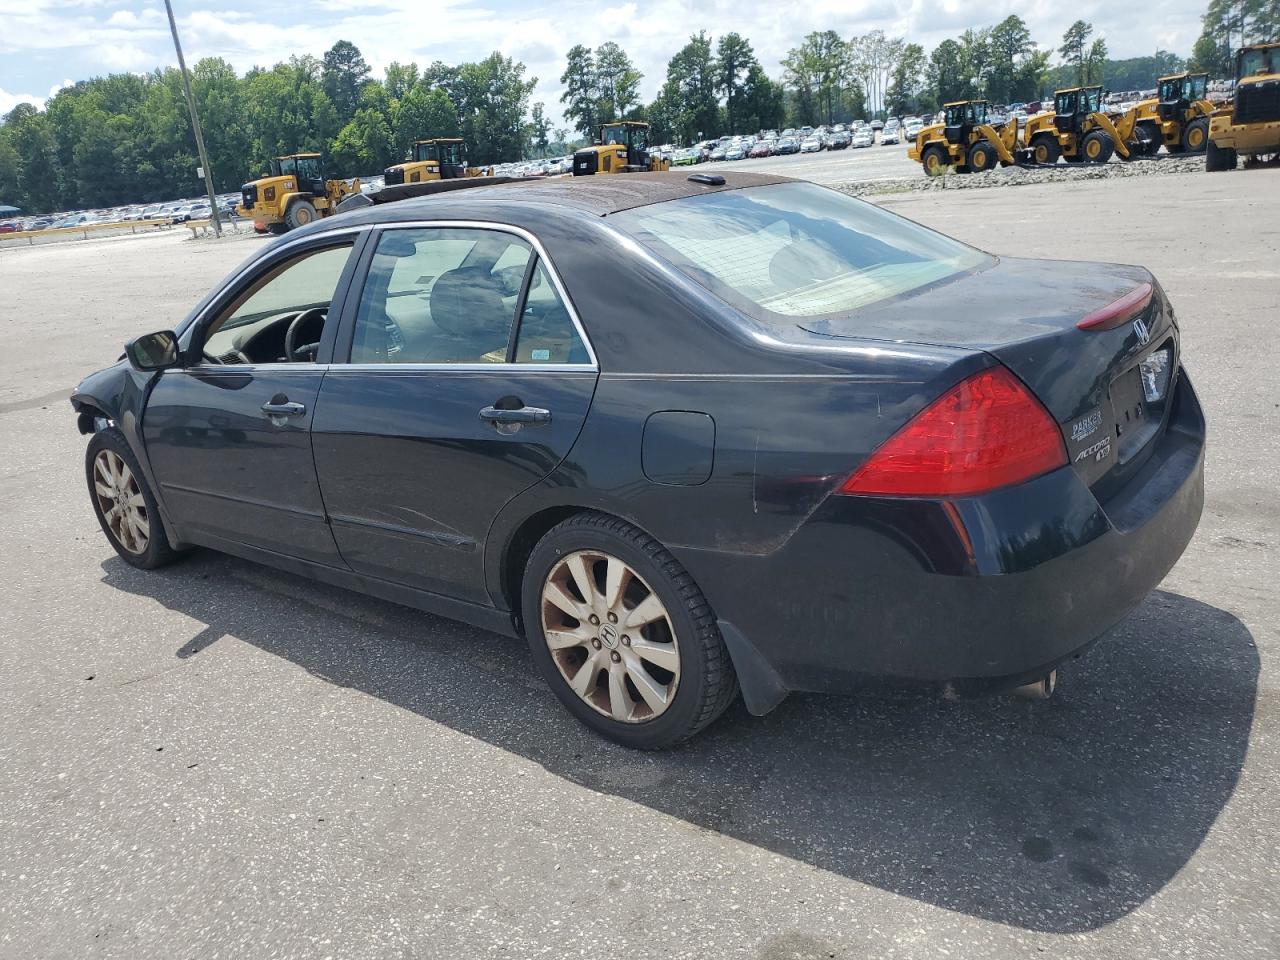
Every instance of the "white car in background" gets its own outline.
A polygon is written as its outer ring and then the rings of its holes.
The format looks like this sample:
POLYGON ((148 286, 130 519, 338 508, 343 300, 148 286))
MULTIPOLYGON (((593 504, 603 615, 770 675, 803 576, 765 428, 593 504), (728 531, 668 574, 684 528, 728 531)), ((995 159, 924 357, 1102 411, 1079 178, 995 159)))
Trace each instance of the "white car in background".
POLYGON ((874 144, 874 133, 869 127, 861 127, 853 133, 851 141, 851 147, 858 148, 869 147, 874 144))
POLYGON ((822 140, 816 136, 810 136, 801 141, 800 150, 801 153, 817 153, 821 151, 823 147, 822 140))

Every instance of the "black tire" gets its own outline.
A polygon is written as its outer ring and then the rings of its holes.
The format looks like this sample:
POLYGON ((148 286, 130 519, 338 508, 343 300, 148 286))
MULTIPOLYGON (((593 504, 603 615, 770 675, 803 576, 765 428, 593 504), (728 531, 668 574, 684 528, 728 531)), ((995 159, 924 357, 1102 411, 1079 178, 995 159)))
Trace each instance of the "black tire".
POLYGON ((296 200, 286 211, 285 222, 287 229, 296 229, 315 221, 318 216, 315 206, 308 200, 296 200))
POLYGON ((1060 144, 1052 135, 1037 135, 1031 143, 1031 159, 1038 164, 1056 164, 1061 154, 1060 144))
POLYGON ((1143 155, 1149 157, 1157 156, 1163 143, 1163 138, 1160 128, 1155 122, 1145 121, 1137 124, 1135 130, 1143 145, 1143 155))
POLYGON ((990 141, 980 140, 971 145, 967 158, 967 165, 970 171, 976 173, 985 172, 996 167, 1000 158, 995 147, 990 141))
POLYGON ((1238 160, 1237 151, 1233 148, 1218 147, 1212 140, 1208 140, 1206 150, 1206 172, 1218 172, 1236 169, 1238 160))
POLYGON ((144 569, 152 569, 172 563, 180 554, 169 545, 164 525, 153 494, 125 437, 115 426, 94 433, 87 446, 85 466, 87 483, 92 505, 104 534, 121 559, 133 566, 144 569), (144 501, 144 517, 148 528, 145 549, 137 550, 134 545, 126 544, 108 519, 104 502, 111 502, 98 492, 94 466, 104 452, 115 455, 126 466, 144 501))
POLYGON ((1086 161, 1100 164, 1108 162, 1114 153, 1115 145, 1111 136, 1103 130, 1094 130, 1086 135, 1081 145, 1080 153, 1086 161))
POLYGON ((921 155, 922 166, 926 175, 934 176, 941 175, 951 163, 950 157, 947 150, 939 144, 931 144, 925 148, 921 155))
POLYGON ((692 737, 719 717, 738 695, 737 677, 711 607, 690 575, 660 542, 619 518, 591 511, 575 515, 552 528, 536 545, 525 568, 521 593, 524 627, 534 664, 558 698, 575 717, 601 736, 633 749, 657 749, 667 747, 692 737), (666 608, 680 651, 680 677, 669 705, 658 716, 639 722, 628 722, 605 716, 572 690, 549 650, 542 625, 543 588, 555 568, 565 556, 583 550, 602 552, 623 562, 642 578, 666 608))
POLYGON ((1183 131, 1181 140, 1184 151, 1190 153, 1198 153, 1206 151, 1206 147, 1209 139, 1209 122, 1207 118, 1201 116, 1185 126, 1183 131))
POLYGON ((267 225, 267 232, 272 235, 282 235, 289 229, 285 223, 272 223, 267 225))

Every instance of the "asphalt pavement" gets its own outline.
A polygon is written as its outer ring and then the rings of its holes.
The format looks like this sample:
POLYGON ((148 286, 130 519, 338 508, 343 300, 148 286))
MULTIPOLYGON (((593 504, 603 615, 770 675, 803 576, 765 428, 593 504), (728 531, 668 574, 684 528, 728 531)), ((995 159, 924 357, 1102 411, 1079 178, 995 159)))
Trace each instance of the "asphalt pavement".
MULTIPOLYGON (((0 499, 0 958, 34 958, 761 958, 1260 958, 1280 956, 1280 730, 1276 665, 1280 650, 1280 429, 1275 317, 1280 279, 1280 172, 1258 171, 882 196, 886 207, 1000 254, 1139 262, 1152 268, 1171 295, 1183 333, 1183 356, 1209 417, 1206 512, 1195 541, 1157 592, 1061 676, 1056 698, 1040 704, 1001 698, 956 702, 885 691, 847 697, 793 696, 765 719, 736 708, 688 747, 660 754, 633 753, 596 739, 559 707, 518 642, 205 551, 154 573, 118 561, 97 528, 84 486, 83 445, 65 396, 81 375, 115 360, 126 337, 171 325, 261 240, 191 240, 172 234, 0 251, 0 425, 4 438, 0 499)), ((872 164, 876 148, 794 162, 872 164)))

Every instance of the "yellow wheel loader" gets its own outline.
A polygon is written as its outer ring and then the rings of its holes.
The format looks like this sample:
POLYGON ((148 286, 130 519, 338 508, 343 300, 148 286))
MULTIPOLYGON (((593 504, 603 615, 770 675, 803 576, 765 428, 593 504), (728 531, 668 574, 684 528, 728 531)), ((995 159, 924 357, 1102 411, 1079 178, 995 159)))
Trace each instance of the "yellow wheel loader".
POLYGON ((252 220, 258 232, 282 233, 333 213, 339 202, 351 195, 361 192, 360 180, 325 180, 322 170, 320 153, 300 153, 280 157, 272 161, 268 174, 242 186, 242 202, 237 207, 238 215, 252 220))
POLYGON ((1136 108, 1121 114, 1110 115, 1102 109, 1102 86, 1067 88, 1055 92, 1054 110, 1036 114, 1028 119, 1023 138, 1031 160, 1038 164, 1053 164, 1061 157, 1070 163, 1086 162, 1105 163, 1115 154, 1128 161, 1148 155, 1145 131, 1138 129, 1136 108))
POLYGON ((411 160, 386 168, 383 181, 386 186, 435 180, 486 176, 491 174, 491 170, 467 166, 463 154, 463 140, 459 138, 439 138, 419 141, 414 142, 411 160))
POLYGON ((1206 171, 1213 172, 1235 169, 1239 155, 1243 155, 1256 163, 1268 155, 1280 160, 1280 42, 1246 46, 1238 51, 1236 62, 1236 86, 1231 104, 1215 111, 1211 117, 1206 159, 1206 171))
POLYGON ((1185 73, 1159 78, 1157 97, 1142 101, 1136 107, 1138 135, 1144 140, 1147 155, 1154 155, 1162 145, 1170 154, 1203 152, 1206 148, 1213 105, 1206 97, 1208 73, 1185 73))
POLYGON ((997 128, 988 122, 989 101, 984 100, 968 100, 944 104, 944 123, 925 126, 908 146, 908 158, 921 163, 926 174, 938 175, 951 166, 958 172, 984 172, 998 165, 1009 166, 1016 162, 1018 125, 1015 116, 997 128))
POLYGON ((577 176, 670 170, 670 161, 651 154, 648 141, 649 127, 647 123, 635 121, 623 121, 602 125, 598 144, 576 151, 573 157, 572 174, 577 176))

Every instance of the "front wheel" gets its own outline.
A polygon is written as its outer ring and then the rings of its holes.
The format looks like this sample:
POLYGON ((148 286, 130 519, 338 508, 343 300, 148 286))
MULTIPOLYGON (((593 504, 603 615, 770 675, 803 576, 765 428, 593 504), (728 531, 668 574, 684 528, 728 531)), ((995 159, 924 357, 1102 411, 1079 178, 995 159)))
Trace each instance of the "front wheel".
POLYGON ((1037 164, 1046 165, 1052 165, 1056 163, 1061 153, 1059 144, 1056 139, 1048 135, 1042 135, 1034 138, 1032 142, 1031 151, 1032 160, 1037 164))
POLYGON ((1093 130, 1085 137, 1082 146, 1083 157, 1089 162, 1096 163, 1106 163, 1113 154, 1115 145, 1110 135, 1101 130, 1093 130))
POLYGON ((990 170, 996 165, 999 158, 996 148, 989 140, 979 140, 970 147, 968 154, 968 165, 971 171, 976 173, 990 170))
POLYGON ((318 216, 316 208, 310 201, 302 200, 297 200, 287 209, 285 220, 288 229, 295 229, 306 225, 314 221, 318 216))
POLYGON ((946 149, 936 143, 925 148, 921 158, 923 168, 925 173, 930 176, 937 176, 943 174, 950 163, 950 158, 946 149))
POLYGON ((522 607, 525 630, 535 664, 558 698, 583 723, 601 735, 631 748, 649 749, 665 747, 691 737, 716 719, 738 694, 736 676, 710 606, 692 578, 666 548, 644 532, 615 517, 589 511, 570 518, 549 531, 536 546, 526 566, 522 590, 522 607))
POLYGON ((1205 151, 1209 130, 1208 118, 1200 117, 1185 126, 1182 137, 1182 144, 1186 152, 1195 153, 1205 151))
POLYGON ((93 508, 103 531, 120 557, 133 566, 145 569, 160 567, 173 561, 179 555, 169 545, 155 499, 125 438, 114 426, 93 434, 86 451, 86 474, 93 508))

